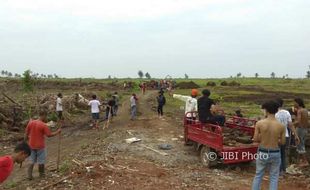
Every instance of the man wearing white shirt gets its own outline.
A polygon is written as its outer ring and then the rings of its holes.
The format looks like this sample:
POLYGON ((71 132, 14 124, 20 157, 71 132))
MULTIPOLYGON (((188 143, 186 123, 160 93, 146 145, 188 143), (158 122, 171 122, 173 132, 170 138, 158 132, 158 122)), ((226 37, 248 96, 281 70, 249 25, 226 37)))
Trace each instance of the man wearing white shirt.
POLYGON ((62 98, 62 94, 60 93, 58 93, 56 101, 56 109, 57 115, 59 120, 62 120, 63 118, 63 114, 62 116, 63 111, 62 98))
POLYGON ((276 100, 279 105, 280 106, 278 111, 275 115, 275 117, 281 124, 285 126, 286 135, 285 133, 286 141, 286 143, 280 147, 281 155, 281 159, 280 174, 282 174, 286 172, 286 149, 290 144, 289 145, 290 140, 290 136, 288 128, 290 128, 290 129, 292 133, 295 137, 295 140, 298 144, 299 140, 299 139, 297 135, 295 127, 293 126, 292 119, 290 113, 282 108, 283 104, 283 100, 280 98, 279 98, 276 100))
POLYGON ((173 98, 175 98, 181 100, 185 102, 185 112, 187 119, 188 117, 188 122, 191 123, 191 120, 196 120, 196 114, 194 113, 188 113, 191 112, 197 112, 198 108, 197 99, 196 99, 198 95, 198 90, 196 89, 192 89, 191 94, 191 96, 186 96, 177 94, 173 94, 173 98))
POLYGON ((99 117, 100 108, 99 107, 101 104, 97 99, 96 95, 93 95, 92 98, 94 98, 90 101, 89 101, 88 105, 92 106, 91 107, 91 111, 93 120, 94 128, 99 129, 98 123, 99 117))

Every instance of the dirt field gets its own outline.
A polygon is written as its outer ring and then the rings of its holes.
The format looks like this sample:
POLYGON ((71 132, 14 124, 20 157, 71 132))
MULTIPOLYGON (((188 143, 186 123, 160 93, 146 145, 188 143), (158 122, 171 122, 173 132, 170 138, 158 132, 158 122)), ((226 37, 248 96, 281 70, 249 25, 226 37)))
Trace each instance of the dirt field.
MULTIPOLYGON (((154 99, 157 91, 148 91, 146 95, 139 95, 139 103, 138 110, 140 114, 137 120, 130 122, 128 97, 129 93, 123 93, 123 102, 118 115, 113 121, 110 128, 98 131, 92 129, 88 126, 89 117, 88 111, 79 115, 80 121, 76 124, 63 130, 61 142, 61 161, 60 172, 55 172, 56 166, 58 137, 47 139, 48 160, 47 167, 47 178, 39 179, 36 169, 34 174, 35 179, 31 181, 26 180, 26 169, 28 163, 24 163, 22 169, 16 166, 12 175, 5 183, 1 185, 0 189, 18 189, 22 190, 41 189, 45 186, 45 189, 113 189, 117 190, 128 189, 180 189, 241 190, 250 189, 255 170, 255 163, 232 165, 222 165, 211 169, 203 167, 199 159, 198 152, 191 146, 184 146, 182 119, 183 111, 176 105, 168 104, 166 110, 168 115, 163 119, 159 119, 154 111, 154 99), (172 150, 159 150, 158 146, 164 143, 172 145, 172 150), (127 144, 124 139, 136 137, 142 141, 131 144, 127 144), (156 150, 152 152, 149 148, 156 150)), ((280 179, 280 190, 299 190, 310 189, 310 180, 309 175, 286 175, 280 179)), ((0 147, 1 154, 10 153, 15 143, 9 142, 1 142, 4 146, 0 147)), ((268 176, 264 178, 263 189, 268 189, 268 176)), ((287 95, 288 99, 294 95, 287 95)))

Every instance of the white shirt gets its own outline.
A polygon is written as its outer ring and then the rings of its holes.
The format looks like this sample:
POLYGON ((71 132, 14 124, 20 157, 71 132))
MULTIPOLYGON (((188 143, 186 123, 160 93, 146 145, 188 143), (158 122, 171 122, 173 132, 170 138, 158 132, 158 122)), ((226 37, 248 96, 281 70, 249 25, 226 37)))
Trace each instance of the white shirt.
POLYGON ((62 100, 59 96, 56 100, 56 111, 63 111, 62 102, 62 100))
MULTIPOLYGON (((173 98, 176 98, 185 102, 186 103, 185 108, 185 114, 189 112, 197 112, 198 108, 197 110, 198 105, 197 103, 197 99, 190 96, 186 96, 175 94, 173 94, 173 98)), ((195 114, 193 114, 193 118, 194 117, 197 115, 195 114)), ((190 116, 186 116, 188 117, 192 117, 192 116, 188 115, 190 116)))
POLYGON ((100 112, 99 107, 101 105, 99 101, 97 100, 93 100, 89 101, 88 105, 92 106, 91 107, 91 113, 99 113, 100 112))
POLYGON ((134 96, 131 96, 130 101, 131 107, 134 106, 136 106, 136 100, 134 96))
POLYGON ((279 110, 275 115, 276 119, 285 126, 286 130, 286 137, 289 137, 288 127, 290 122, 292 122, 292 119, 290 113, 286 110, 279 110))

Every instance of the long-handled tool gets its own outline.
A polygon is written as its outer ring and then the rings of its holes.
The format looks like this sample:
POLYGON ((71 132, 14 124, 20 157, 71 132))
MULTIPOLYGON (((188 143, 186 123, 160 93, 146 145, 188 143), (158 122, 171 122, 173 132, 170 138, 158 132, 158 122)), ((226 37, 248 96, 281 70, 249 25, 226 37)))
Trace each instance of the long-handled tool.
MULTIPOLYGON (((57 159, 57 163, 56 170, 59 171, 60 159, 60 155, 61 141, 61 133, 59 133, 58 136, 58 146, 57 159)), ((63 125, 62 121, 58 122, 60 123, 59 128, 60 130, 62 127, 62 123, 63 125)))
POLYGON ((103 129, 108 128, 110 124, 112 116, 112 107, 110 107, 108 116, 107 121, 104 126, 103 129))

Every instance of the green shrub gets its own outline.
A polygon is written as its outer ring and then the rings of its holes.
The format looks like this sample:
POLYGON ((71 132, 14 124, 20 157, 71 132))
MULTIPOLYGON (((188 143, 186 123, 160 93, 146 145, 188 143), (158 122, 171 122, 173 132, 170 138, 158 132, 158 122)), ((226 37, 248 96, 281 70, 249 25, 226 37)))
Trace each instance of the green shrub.
POLYGON ((31 71, 30 70, 26 70, 23 74, 22 80, 23 90, 27 92, 32 91, 33 91, 33 83, 34 83, 33 79, 31 75, 31 71))

